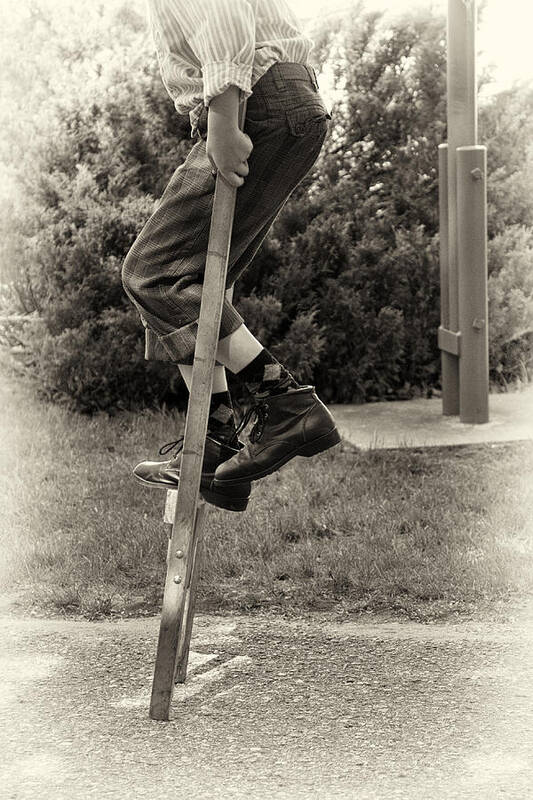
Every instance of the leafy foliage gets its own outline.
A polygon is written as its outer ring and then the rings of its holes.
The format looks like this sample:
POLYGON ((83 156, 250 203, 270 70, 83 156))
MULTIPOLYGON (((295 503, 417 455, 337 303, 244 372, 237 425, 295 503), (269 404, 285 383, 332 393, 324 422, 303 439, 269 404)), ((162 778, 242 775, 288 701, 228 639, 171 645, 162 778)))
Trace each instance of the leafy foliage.
MULTIPOLYGON (((332 109, 334 125, 312 174, 295 190, 274 226, 268 246, 257 255, 255 268, 242 278, 241 292, 278 299, 290 320, 303 309, 317 308, 316 321, 323 331, 324 351, 314 371, 314 381, 329 401, 352 402, 409 397, 440 386, 440 356, 436 335, 440 317, 439 296, 438 145, 446 140, 446 48, 445 20, 424 10, 391 20, 380 13, 364 13, 362 3, 348 16, 341 17, 315 37, 320 61, 332 64, 337 87, 344 87, 343 100, 332 109)), ((492 380, 503 385, 518 379, 527 380, 533 370, 530 280, 533 270, 529 239, 533 226, 532 142, 533 90, 526 83, 496 95, 479 109, 479 140, 488 146, 488 188, 490 361, 492 380), (519 224, 522 236, 509 233, 519 224)), ((484 73, 479 80, 480 88, 491 78, 484 73)))
MULTIPOLYGON (((1 63, 5 84, 3 111, 5 136, 0 148, 6 198, 2 219, 2 304, 6 312, 36 313, 39 323, 16 333, 25 364, 45 394, 87 411, 186 401, 186 391, 171 364, 144 361, 143 326, 121 286, 120 269, 124 257, 176 167, 184 160, 192 144, 187 116, 177 116, 160 79, 140 0, 84 7, 84 26, 79 26, 79 7, 70 0, 25 0, 4 28, 1 63)), ((436 333, 439 321, 437 145, 446 140, 445 20, 425 10, 392 19, 380 13, 365 13, 362 4, 341 18, 332 18, 316 33, 316 63, 330 63, 343 98, 332 108, 333 124, 316 165, 292 194, 252 264, 236 286, 235 303, 255 334, 302 382, 313 383, 329 403, 410 397, 439 387, 440 359, 436 333)), ((480 109, 480 141, 487 144, 489 163, 489 281, 492 377, 502 383, 527 378, 532 365, 531 338, 533 195, 531 184, 533 97, 532 88, 519 86, 500 94, 480 109)))

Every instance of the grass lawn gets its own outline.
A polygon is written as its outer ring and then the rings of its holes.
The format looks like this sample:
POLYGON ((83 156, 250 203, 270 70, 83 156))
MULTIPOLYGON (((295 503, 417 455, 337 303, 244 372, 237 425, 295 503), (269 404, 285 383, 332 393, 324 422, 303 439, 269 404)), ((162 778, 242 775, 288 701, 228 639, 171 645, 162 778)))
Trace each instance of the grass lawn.
MULTIPOLYGON (((291 614, 334 608, 345 614, 388 615, 427 621, 481 615, 502 619, 513 604, 533 591, 533 443, 362 452, 345 443, 312 459, 295 459, 279 471, 255 483, 247 511, 240 514, 209 507, 196 610, 230 612, 268 609, 273 613, 291 614)), ((1 388, 2 510, 0 540, 4 591, 19 595, 19 608, 39 614, 79 614, 89 618, 158 613, 165 575, 168 528, 162 521, 166 492, 141 486, 130 476, 133 465, 146 458, 158 458, 158 447, 182 434, 185 416, 166 410, 85 417, 37 400, 24 381, 3 375, 1 388)))

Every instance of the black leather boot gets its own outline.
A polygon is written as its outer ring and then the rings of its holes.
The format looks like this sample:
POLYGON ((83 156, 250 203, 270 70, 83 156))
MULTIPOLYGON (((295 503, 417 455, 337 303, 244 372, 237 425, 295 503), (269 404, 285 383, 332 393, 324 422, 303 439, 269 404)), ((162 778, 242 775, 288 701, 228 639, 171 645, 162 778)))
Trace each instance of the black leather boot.
MULTIPOLYGON (((237 439, 237 433, 231 444, 217 439, 215 434, 207 432, 202 469, 200 492, 206 501, 218 507, 233 511, 244 511, 247 506, 251 491, 251 482, 243 482, 237 487, 216 489, 211 486, 217 466, 232 457, 245 445, 237 439)), ((177 489, 179 484, 181 461, 181 454, 166 462, 142 461, 133 470, 134 477, 143 484, 158 488, 177 489)), ((159 451, 162 456, 175 449, 179 452, 183 449, 184 436, 175 441, 163 446, 159 451)))
POLYGON ((341 439, 332 415, 316 395, 314 386, 305 386, 277 395, 272 395, 255 403, 245 415, 237 431, 243 429, 254 413, 257 419, 250 435, 250 441, 230 459, 219 465, 216 469, 213 488, 219 491, 227 487, 247 484, 277 470, 295 456, 310 457, 339 443, 341 439))

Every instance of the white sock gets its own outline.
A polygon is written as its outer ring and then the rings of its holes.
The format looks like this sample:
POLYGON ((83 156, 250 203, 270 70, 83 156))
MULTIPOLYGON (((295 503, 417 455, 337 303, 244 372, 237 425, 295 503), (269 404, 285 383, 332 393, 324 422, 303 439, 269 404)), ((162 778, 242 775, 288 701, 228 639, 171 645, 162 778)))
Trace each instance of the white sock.
POLYGON ((253 335, 243 323, 236 331, 219 341, 216 356, 217 360, 235 374, 242 370, 255 359, 264 348, 262 344, 253 335))

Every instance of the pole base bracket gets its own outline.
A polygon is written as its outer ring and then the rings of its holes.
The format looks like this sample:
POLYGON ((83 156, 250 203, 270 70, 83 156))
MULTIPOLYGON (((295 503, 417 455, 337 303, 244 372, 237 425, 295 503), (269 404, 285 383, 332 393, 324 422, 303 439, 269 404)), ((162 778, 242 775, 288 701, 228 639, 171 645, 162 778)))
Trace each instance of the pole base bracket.
POLYGON ((458 357, 460 356, 460 346, 461 336, 460 332, 453 332, 439 325, 438 334, 438 347, 442 350, 458 357))

